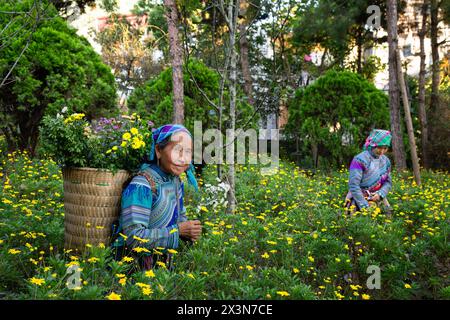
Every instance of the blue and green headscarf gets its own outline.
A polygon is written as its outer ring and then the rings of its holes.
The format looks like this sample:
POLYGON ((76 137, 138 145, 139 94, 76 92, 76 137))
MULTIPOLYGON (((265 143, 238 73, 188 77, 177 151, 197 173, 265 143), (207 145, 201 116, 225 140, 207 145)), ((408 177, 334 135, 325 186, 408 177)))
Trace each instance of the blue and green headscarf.
POLYGON ((391 145, 392 136, 390 131, 386 130, 376 129, 374 129, 367 138, 364 145, 364 150, 368 150, 369 151, 373 149, 374 148, 381 146, 385 146, 390 147, 391 145))
MULTIPOLYGON (((176 133, 181 132, 186 132, 192 139, 192 136, 188 129, 182 125, 178 124, 168 124, 160 127, 153 131, 152 136, 152 143, 149 155, 149 159, 152 163, 156 158, 156 146, 176 133)), ((195 177, 195 169, 192 162, 191 162, 187 171, 186 172, 187 178, 189 183, 194 187, 197 192, 198 190, 198 184, 195 177)))

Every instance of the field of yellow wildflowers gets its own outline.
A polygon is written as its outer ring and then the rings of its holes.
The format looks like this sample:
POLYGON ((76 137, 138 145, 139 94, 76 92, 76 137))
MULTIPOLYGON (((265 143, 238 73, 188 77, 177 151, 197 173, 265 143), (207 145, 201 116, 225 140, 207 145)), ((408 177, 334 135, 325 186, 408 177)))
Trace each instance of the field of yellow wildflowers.
POLYGON ((90 248, 83 256, 63 249, 64 215, 62 181, 60 169, 52 160, 32 160, 24 153, 9 154, 3 150, 1 154, 0 227, 0 298, 7 299, 282 299, 449 299, 449 191, 450 175, 442 172, 423 172, 423 188, 416 187, 410 173, 394 173, 394 189, 389 198, 394 208, 394 215, 389 219, 374 208, 350 218, 343 213, 342 204, 346 191, 347 169, 310 176, 289 162, 282 162, 278 176, 262 176, 257 166, 239 166, 237 172, 238 209, 234 215, 226 215, 223 202, 210 200, 216 196, 209 191, 217 184, 214 167, 207 169, 204 175, 202 193, 195 195, 188 189, 187 216, 200 219, 204 225, 204 234, 200 241, 192 245, 183 245, 175 251, 175 271, 169 272, 162 263, 156 270, 126 275, 134 260, 129 256, 120 261, 113 261, 109 249, 103 246, 90 248), (370 265, 380 267, 380 289, 369 289, 366 284, 368 276, 367 269, 370 265), (74 287, 69 269, 72 265, 81 277, 74 287))

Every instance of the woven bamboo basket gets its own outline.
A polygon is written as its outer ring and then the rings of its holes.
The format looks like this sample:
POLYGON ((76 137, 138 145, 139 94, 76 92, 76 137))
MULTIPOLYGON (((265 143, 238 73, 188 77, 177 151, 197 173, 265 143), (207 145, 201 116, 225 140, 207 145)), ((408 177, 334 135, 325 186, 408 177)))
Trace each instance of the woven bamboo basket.
POLYGON ((63 168, 64 194, 65 220, 65 248, 83 251, 87 244, 95 246, 101 243, 108 245, 111 235, 111 226, 114 220, 118 218, 120 212, 121 196, 125 182, 130 178, 130 173, 124 170, 120 170, 113 175, 111 171, 91 168, 63 168))

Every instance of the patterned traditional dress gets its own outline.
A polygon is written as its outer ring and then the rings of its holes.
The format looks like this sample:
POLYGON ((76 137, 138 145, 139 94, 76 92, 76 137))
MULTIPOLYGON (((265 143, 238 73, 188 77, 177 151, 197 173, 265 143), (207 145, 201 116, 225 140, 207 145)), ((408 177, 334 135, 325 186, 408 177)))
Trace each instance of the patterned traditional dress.
MULTIPOLYGON (((126 244, 129 248, 141 247, 146 248, 153 252, 151 249, 159 248, 159 251, 164 252, 168 249, 174 249, 178 247, 179 241, 178 223, 187 221, 186 212, 183 202, 184 186, 179 177, 168 174, 163 171, 155 164, 151 164, 141 171, 146 174, 155 182, 156 192, 152 192, 152 186, 144 175, 139 175, 135 177, 124 191, 122 197, 122 208, 120 222, 124 233, 127 237, 126 244)), ((162 257, 165 263, 171 263, 171 255, 166 253, 166 255, 162 257)), ((152 265, 156 261, 150 261, 152 265)))
MULTIPOLYGON (((184 186, 179 177, 165 172, 155 163, 155 146, 167 140, 173 134, 177 132, 185 132, 190 135, 189 131, 182 125, 165 125, 154 131, 152 135, 153 140, 149 157, 151 163, 142 165, 139 174, 133 178, 122 194, 121 212, 117 234, 124 233, 127 239, 121 236, 113 242, 113 246, 120 248, 125 245, 141 255, 141 264, 144 269, 151 269, 157 261, 164 262, 167 268, 172 269, 172 255, 166 250, 178 248, 180 239, 178 224, 188 220, 186 216, 186 210, 183 204, 184 186)), ((194 171, 192 163, 186 173, 189 182, 198 191, 198 187, 193 171, 194 171)))
POLYGON ((374 130, 367 139, 364 147, 364 151, 354 157, 350 165, 349 182, 348 181, 349 191, 346 197, 346 207, 349 208, 352 206, 357 210, 368 207, 371 195, 375 194, 379 194, 381 199, 385 199, 392 186, 391 175, 391 164, 389 159, 385 155, 377 156, 372 150, 378 146, 390 146, 391 136, 389 131, 381 130, 374 130))

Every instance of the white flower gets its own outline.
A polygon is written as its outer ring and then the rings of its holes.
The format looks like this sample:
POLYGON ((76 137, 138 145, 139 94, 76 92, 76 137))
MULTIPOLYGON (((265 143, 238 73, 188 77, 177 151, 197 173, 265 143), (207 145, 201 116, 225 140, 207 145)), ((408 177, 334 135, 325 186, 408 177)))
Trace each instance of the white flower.
POLYGON ((62 108, 64 109, 61 110, 61 113, 66 113, 68 109, 66 106, 62 108))

